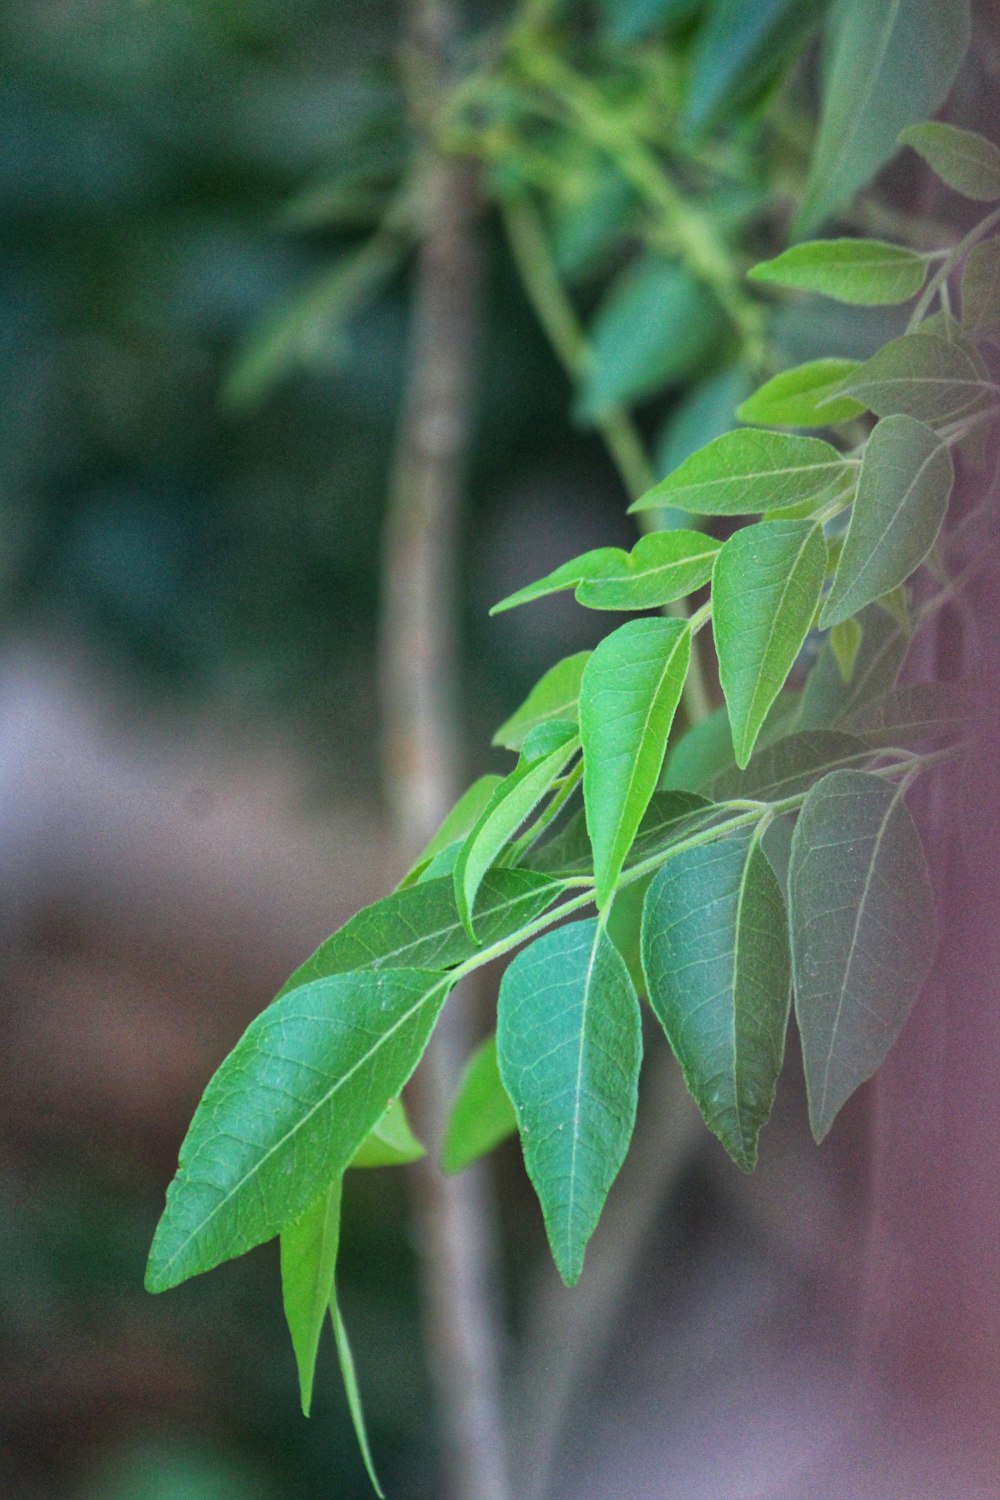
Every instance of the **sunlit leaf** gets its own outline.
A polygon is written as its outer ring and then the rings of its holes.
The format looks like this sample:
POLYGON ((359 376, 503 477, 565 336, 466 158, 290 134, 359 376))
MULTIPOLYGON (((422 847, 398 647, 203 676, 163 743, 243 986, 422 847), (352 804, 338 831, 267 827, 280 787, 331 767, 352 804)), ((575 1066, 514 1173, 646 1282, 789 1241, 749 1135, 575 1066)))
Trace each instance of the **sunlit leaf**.
POLYGON ((298 1370, 302 1411, 307 1417, 310 1413, 316 1361, 320 1336, 333 1293, 339 1238, 342 1182, 339 1176, 300 1217, 282 1230, 280 1238, 280 1257, 283 1303, 298 1370))
POLYGON ((821 439, 749 429, 743 429, 724 434, 688 458, 679 468, 633 503, 632 512, 674 505, 697 514, 743 515, 781 509, 822 497, 834 482, 850 472, 837 450, 821 439))
POLYGON ((791 247, 772 259, 756 264, 748 274, 752 280, 825 295, 843 302, 865 306, 890 305, 907 301, 919 292, 926 279, 928 263, 925 257, 907 248, 878 240, 841 238, 805 242, 791 247))
POLYGON ((502 779, 499 775, 489 774, 480 777, 465 791, 444 819, 437 832, 429 842, 400 883, 400 888, 404 888, 419 879, 436 856, 458 839, 465 836, 478 819, 502 779))
POLYGON ((941 121, 925 121, 901 131, 899 141, 917 151, 948 186, 968 198, 980 201, 1000 201, 1000 149, 981 135, 941 121))
POLYGON ((619 611, 652 609, 686 596, 709 580, 719 543, 698 531, 676 530, 655 532, 639 539, 630 553, 611 547, 593 550, 557 568, 547 576, 507 597, 490 611, 495 614, 562 590, 574 588, 577 602, 592 608, 619 611))
POLYGON ((545 673, 516 712, 501 725, 493 736, 492 744, 514 750, 520 749, 528 732, 536 725, 547 720, 572 720, 576 718, 580 687, 584 669, 591 653, 583 651, 563 659, 545 673))
POLYGON ((776 426, 813 428, 834 425, 851 420, 865 411, 864 406, 851 398, 834 396, 836 389, 857 367, 857 361, 825 359, 813 361, 776 375, 762 386, 737 409, 737 418, 746 423, 776 426))
POLYGON ((425 1156, 424 1148, 414 1135, 402 1100, 394 1099, 355 1153, 348 1165, 352 1168, 372 1168, 407 1164, 425 1156))

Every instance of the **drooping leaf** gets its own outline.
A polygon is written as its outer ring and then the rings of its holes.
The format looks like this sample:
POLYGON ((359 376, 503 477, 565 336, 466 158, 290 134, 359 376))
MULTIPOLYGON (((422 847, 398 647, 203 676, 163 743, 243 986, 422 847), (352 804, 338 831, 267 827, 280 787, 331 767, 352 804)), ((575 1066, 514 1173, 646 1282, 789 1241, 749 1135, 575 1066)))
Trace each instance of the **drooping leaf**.
POLYGON ((962 687, 950 682, 923 682, 899 687, 864 704, 845 720, 845 727, 871 745, 907 747, 929 740, 966 734, 976 714, 976 703, 962 687))
POLYGON ((903 414, 931 424, 940 424, 982 408, 998 399, 997 388, 984 378, 974 359, 961 345, 934 334, 914 333, 892 341, 855 371, 842 386, 842 393, 856 397, 880 417, 903 414))
POLYGON ((342 1182, 339 1176, 300 1217, 282 1230, 280 1237, 280 1257, 283 1303, 298 1370, 302 1411, 306 1417, 310 1414, 315 1369, 320 1336, 334 1290, 334 1279, 339 1239, 342 1182))
POLYGON ((587 824, 594 853, 595 895, 601 909, 612 894, 625 859, 657 783, 664 758, 667 739, 684 684, 690 657, 690 634, 684 621, 645 617, 628 623, 604 639, 593 653, 584 673, 580 699, 580 722, 584 764, 583 785, 587 824))
POLYGON ((933 114, 949 90, 968 47, 970 32, 969 0, 841 0, 831 13, 819 130, 804 198, 792 229, 797 238, 807 235, 860 188, 865 186, 896 150, 899 131, 933 114))
POLYGON ((911 147, 920 154, 933 170, 948 186, 968 198, 980 201, 1000 201, 1000 148, 979 134, 941 121, 925 121, 902 130, 899 141, 911 147))
POLYGON ((935 945, 935 905, 919 836, 897 786, 864 771, 837 770, 810 791, 800 813, 793 839, 789 876, 789 900, 797 1018, 802 1044, 811 1125, 816 1141, 823 1140, 845 1100, 881 1066, 926 978, 935 945))
POLYGON ((963 324, 967 330, 977 331, 994 328, 1000 321, 1000 238, 992 238, 975 245, 966 259, 961 279, 961 307, 963 324))
POLYGON ((824 642, 806 683, 798 721, 800 729, 823 729, 838 725, 870 698, 879 696, 893 688, 909 647, 909 630, 879 605, 867 607, 860 619, 863 633, 850 682, 845 682, 828 638, 824 642))
POLYGON ((797 46, 822 9, 822 0, 758 0, 750 6, 743 0, 714 0, 696 42, 684 120, 690 130, 700 130, 720 117, 725 110, 750 100, 774 75, 797 46))
POLYGON ((649 510, 665 505, 676 506, 697 514, 742 515, 787 508, 822 496, 834 482, 850 472, 837 450, 821 439, 749 429, 724 434, 687 459, 679 468, 633 503, 631 511, 649 510))
POLYGON ((404 888, 418 880, 436 856, 458 839, 465 836, 478 819, 502 779, 499 775, 488 774, 478 778, 462 795, 445 818, 437 832, 429 842, 400 883, 400 888, 404 888))
POLYGON ((925 257, 909 249, 879 240, 841 238, 837 239, 808 241, 791 247, 774 258, 757 264, 747 273, 752 280, 820 294, 848 303, 865 306, 888 305, 906 302, 920 291, 926 279, 928 263, 925 257))
POLYGON ((447 1173, 458 1172, 493 1149, 516 1132, 517 1121, 513 1106, 501 1080, 497 1060, 496 1034, 491 1034, 472 1055, 463 1072, 449 1117, 442 1155, 442 1166, 447 1173))
POLYGON ((489 870, 512 837, 535 809, 577 751, 578 743, 574 732, 571 740, 561 737, 557 748, 530 761, 523 761, 498 787, 466 839, 454 868, 455 899, 460 916, 471 938, 473 934, 473 913, 478 893, 489 870))
POLYGON ((857 362, 843 359, 824 359, 810 362, 772 377, 737 409, 737 417, 745 423, 790 427, 823 427, 851 420, 865 411, 863 405, 849 397, 833 396, 834 391, 857 367, 857 362))
POLYGON ((828 561, 822 528, 808 521, 762 521, 734 533, 719 552, 712 578, 713 623, 721 683, 728 708, 737 765, 746 766, 765 717, 783 685, 809 631, 819 601, 828 561))
POLYGON ((756 1163, 758 1135, 770 1112, 783 1057, 790 1001, 787 925, 780 887, 754 833, 748 832, 687 850, 668 860, 650 884, 643 920, 643 960, 649 1000, 683 1069, 685 1080, 707 1123, 742 1170, 751 1170, 756 1163))
POLYGON ((541 1204, 552 1254, 563 1280, 571 1286, 581 1274, 585 1249, 628 1148, 635 1118, 642 1040, 638 1000, 625 965, 598 920, 566 925, 540 938, 518 955, 503 975, 498 1006, 498 1054, 501 1077, 515 1107, 527 1170, 541 1204))
POLYGON ((866 445, 858 489, 838 567, 820 619, 821 626, 836 625, 906 581, 928 554, 943 523, 954 479, 953 463, 947 446, 927 425, 901 414, 878 421, 866 445))
POLYGON ((774 802, 799 795, 832 770, 858 764, 871 759, 871 747, 858 736, 844 731, 824 730, 801 730, 757 751, 745 769, 724 772, 709 783, 706 790, 719 802, 736 799, 749 799, 774 802))
POLYGON ((373 1168, 387 1166, 404 1165, 419 1159, 425 1155, 425 1149, 413 1133, 403 1102, 398 1099, 392 1099, 383 1115, 356 1151, 349 1164, 350 1168, 373 1168))
POLYGON ((649 255, 622 275, 600 308, 590 330, 591 363, 578 400, 578 415, 591 420, 614 408, 630 404, 691 376, 710 356, 725 333, 725 319, 719 304, 705 286, 680 264, 657 255, 649 255))
POLYGON ((591 608, 620 611, 653 609, 686 596, 709 580, 719 543, 702 533, 686 530, 658 531, 640 538, 630 553, 611 547, 593 550, 559 567, 547 576, 507 597, 490 611, 495 614, 561 590, 575 588, 576 601, 591 608))
POLYGON ((591 653, 583 651, 563 659, 547 671, 533 688, 524 702, 497 730, 492 739, 493 745, 518 751, 529 731, 537 724, 553 719, 574 720, 577 715, 577 705, 583 672, 591 653))
POLYGON ((392 1098, 397 1096, 421 1057, 449 989, 448 976, 414 968, 337 975, 299 988, 275 1002, 254 1021, 210 1081, 181 1148, 179 1166, 151 1249, 146 1282, 149 1291, 162 1291, 265 1242, 301 1215, 345 1168, 392 1098))
MULTIPOLYGON (((327 940, 292 974, 279 993, 279 998, 304 984, 333 975, 369 969, 392 968, 448 969, 472 956, 478 945, 468 937, 457 908, 452 878, 441 877, 401 890, 361 910, 327 940)), ((527 871, 500 869, 488 872, 480 891, 477 915, 480 944, 486 945, 507 936, 542 913, 559 892, 557 885, 527 871)))
POLYGON ((355 1435, 368 1476, 378 1500, 386 1500, 377 1477, 372 1459, 353 1355, 337 1299, 335 1289, 330 1304, 330 1312, 338 1355, 338 1359, 355 1435))

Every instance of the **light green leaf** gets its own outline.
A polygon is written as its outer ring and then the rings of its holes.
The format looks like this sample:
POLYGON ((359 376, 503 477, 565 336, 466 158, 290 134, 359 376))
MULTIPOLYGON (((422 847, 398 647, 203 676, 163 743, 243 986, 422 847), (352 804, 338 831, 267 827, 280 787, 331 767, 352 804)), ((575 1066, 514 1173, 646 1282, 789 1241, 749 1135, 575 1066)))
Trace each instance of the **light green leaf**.
POLYGON ((849 1095, 877 1070, 899 1033, 927 975, 935 946, 935 905, 918 834, 897 787, 867 772, 837 771, 813 787, 802 807, 793 839, 789 878, 789 898, 797 1016, 804 1060, 810 1120, 815 1140, 822 1141, 849 1095))
POLYGON ((280 1257, 283 1303, 298 1370, 302 1411, 307 1418, 310 1413, 316 1360, 321 1331, 333 1293, 339 1238, 342 1180, 338 1177, 305 1212, 301 1217, 282 1229, 280 1237, 280 1257))
POLYGON ((928 555, 943 522, 955 475, 949 450, 931 428, 907 415, 891 416, 876 424, 866 445, 857 494, 839 564, 820 619, 821 626, 837 625, 904 582, 928 555))
POLYGON ((408 1164, 423 1157, 426 1151, 413 1133, 402 1100, 392 1099, 383 1115, 356 1151, 349 1164, 350 1168, 370 1168, 408 1164))
POLYGON ((592 608, 618 611, 655 609, 689 594, 709 580, 719 543, 698 531, 678 530, 655 532, 640 539, 629 554, 618 548, 602 548, 591 551, 559 567, 544 578, 520 590, 493 607, 492 615, 559 591, 574 587, 577 602, 592 608))
POLYGON ((808 234, 874 176, 895 151, 899 130, 934 113, 950 89, 970 42, 969 0, 841 0, 831 14, 819 129, 804 197, 792 230, 797 238, 808 234))
POLYGON ((616 407, 626 406, 688 378, 714 351, 725 332, 725 317, 712 294, 680 264, 650 254, 620 277, 595 317, 590 332, 591 364, 579 396, 578 415, 591 420, 616 407))
POLYGON ((572 739, 562 741, 555 750, 519 765, 500 785, 466 839, 454 868, 454 886, 457 908, 468 933, 473 936, 473 911, 478 893, 488 872, 513 836, 535 809, 577 751, 578 743, 575 734, 572 739))
POLYGON ((584 673, 580 701, 580 720, 584 762, 583 787, 587 824, 594 853, 595 893, 598 906, 603 909, 611 895, 659 777, 671 725, 682 692, 690 658, 690 633, 683 621, 645 617, 628 623, 604 639, 594 652, 584 673))
POLYGON ((965 197, 980 201, 1000 201, 1000 148, 979 134, 939 121, 926 121, 907 128, 900 133, 899 142, 916 150, 947 185, 965 197))
POLYGON ((149 1291, 162 1291, 264 1242, 300 1216, 343 1170, 418 1063, 451 984, 447 976, 414 968, 338 975, 302 987, 274 1002, 250 1027, 210 1081, 181 1148, 179 1166, 151 1249, 146 1282, 149 1291))
POLYGON ((707 789, 716 801, 743 799, 777 802, 804 792, 814 783, 833 770, 862 763, 872 758, 871 746, 854 734, 831 730, 804 730, 795 733, 759 750, 744 770, 729 770, 711 781, 707 789))
POLYGON ((799 727, 804 730, 828 728, 843 721, 870 698, 879 696, 893 688, 909 644, 908 631, 880 606, 869 606, 861 617, 863 636, 850 682, 845 683, 828 638, 824 642, 806 683, 799 718, 799 727))
POLYGON ((548 720, 533 727, 526 736, 520 752, 520 765, 525 766, 560 749, 570 746, 571 741, 578 740, 578 727, 575 721, 565 720, 548 720))
POLYGON ((503 1086, 498 1069, 496 1035, 492 1033, 475 1052, 464 1069, 449 1116, 442 1156, 442 1168, 449 1173, 458 1172, 493 1149, 517 1131, 517 1121, 513 1106, 503 1086))
MULTIPOLYGON (((360 911, 326 941, 288 978, 278 998, 305 984, 340 973, 383 968, 416 968, 444 970, 473 956, 478 946, 467 934, 456 906, 453 879, 445 876, 398 891, 360 911)), ((487 945, 513 933, 547 908, 559 893, 559 886, 525 870, 491 870, 482 883, 477 914, 481 944, 487 945)))
POLYGON ((752 1170, 756 1162, 758 1136, 770 1113, 782 1060, 790 1005, 787 925, 779 884, 752 831, 684 851, 666 862, 649 886, 643 920, 643 960, 649 999, 684 1073, 685 1080, 707 1123, 742 1170, 752 1170))
POLYGON ((657 444, 656 469, 661 476, 666 476, 693 453, 715 438, 733 429, 736 425, 734 414, 737 407, 753 390, 750 372, 742 365, 730 365, 705 376, 681 396, 671 410, 657 444))
POLYGON ((1000 397, 996 387, 983 377, 974 359, 961 345, 933 334, 913 333, 892 341, 854 372, 843 385, 841 393, 855 396, 880 417, 904 414, 922 421, 940 424, 983 408, 1000 397))
POLYGON ((478 819, 502 779, 499 775, 489 774, 477 779, 462 795, 444 819, 440 827, 400 883, 400 890, 416 882, 435 858, 456 840, 465 836, 478 819))
POLYGON ((1000 237, 981 242, 972 248, 965 262, 961 283, 961 305, 963 325, 969 330, 976 331, 994 328, 1000 321, 1000 237))
POLYGON ((516 751, 520 749, 528 732, 536 725, 551 719, 576 720, 580 686, 583 672, 591 653, 583 651, 563 659, 547 671, 531 691, 520 708, 502 724, 493 736, 492 744, 516 751))
POLYGON ((957 684, 945 682, 922 682, 897 688, 864 704, 845 720, 845 727, 873 746, 907 747, 926 740, 967 734, 976 712, 976 702, 957 684))
POLYGON ((737 417, 745 423, 791 427, 823 427, 848 421, 865 412, 863 405, 851 398, 834 396, 835 389, 857 368, 857 361, 838 359, 823 359, 810 362, 779 374, 768 381, 737 409, 737 417))
POLYGON ((541 1204, 552 1254, 563 1281, 574 1285, 582 1269, 585 1249, 628 1148, 634 1126, 642 1045, 639 1003, 625 964, 596 919, 566 925, 540 938, 516 957, 503 976, 498 1005, 498 1054, 501 1077, 515 1107, 527 1170, 541 1204))
POLYGON ((926 279, 928 263, 925 257, 909 249, 879 240, 840 238, 805 242, 791 247, 774 258, 757 264, 747 273, 752 280, 820 294, 848 303, 866 306, 889 305, 907 301, 919 292, 926 279))
POLYGON ((822 496, 834 482, 850 472, 836 448, 817 438, 746 429, 723 434, 687 459, 679 468, 632 504, 632 512, 670 505, 699 514, 742 515, 787 508, 822 496))
POLYGON ((379 1500, 385 1500, 384 1493, 380 1485, 374 1468, 363 1411, 353 1355, 335 1292, 329 1307, 334 1331, 339 1363, 355 1434, 369 1479, 379 1500))
POLYGON ((862 627, 856 619, 852 617, 839 622, 830 630, 829 643, 844 682, 849 683, 853 674, 854 665, 860 648, 863 634, 862 627))
POLYGON ((725 543, 716 561, 712 584, 713 622, 721 683, 728 708, 737 765, 746 766, 766 715, 782 687, 810 629, 825 578, 827 555, 822 528, 807 521, 765 521, 738 531, 725 543))
POLYGON ((822 0, 757 0, 749 6, 745 0, 714 0, 696 42, 684 121, 688 129, 698 131, 715 121, 725 110, 753 98, 776 73, 822 9, 822 0))

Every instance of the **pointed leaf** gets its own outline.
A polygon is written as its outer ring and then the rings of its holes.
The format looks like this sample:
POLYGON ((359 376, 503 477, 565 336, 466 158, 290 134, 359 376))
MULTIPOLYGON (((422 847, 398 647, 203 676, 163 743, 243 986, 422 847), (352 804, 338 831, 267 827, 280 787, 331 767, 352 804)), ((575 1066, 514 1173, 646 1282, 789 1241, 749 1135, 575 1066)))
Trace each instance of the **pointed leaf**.
POLYGON ((492 744, 516 751, 520 749, 527 734, 537 724, 552 719, 575 719, 582 675, 591 653, 584 651, 563 659, 547 671, 535 686, 521 707, 503 723, 493 736, 492 744))
POLYGON ((935 943, 935 907, 920 840, 899 789, 874 775, 845 769, 834 773, 812 788, 803 805, 793 838, 789 877, 789 899, 798 1027, 801 1036, 811 1125, 816 1141, 823 1140, 845 1100, 882 1064, 928 974, 935 943))
POLYGON ((348 1165, 352 1168, 370 1168, 408 1164, 423 1157, 426 1151, 413 1133, 402 1100, 394 1099, 355 1153, 348 1165))
POLYGON ((602 909, 613 892, 634 837, 657 784, 673 719, 684 685, 690 654, 690 634, 684 621, 646 618, 623 625, 599 644, 585 670, 580 697, 580 719, 584 761, 583 789, 587 823, 593 849, 597 903, 602 909))
POLYGON ((729 713, 737 766, 746 766, 765 717, 783 685, 809 631, 819 601, 828 561, 822 528, 807 521, 765 521, 737 531, 722 547, 713 574, 713 625, 719 661, 720 678, 729 713))
POLYGON ((719 542, 699 532, 679 530, 655 532, 640 539, 629 554, 618 548, 603 548, 588 552, 505 599, 491 610, 492 615, 561 590, 575 588, 577 601, 591 608, 620 611, 653 609, 683 597, 708 581, 719 542))
POLYGON ((973 247, 966 259, 961 282, 961 305, 963 326, 973 331, 994 328, 1000 321, 1000 238, 994 238, 982 242, 973 247))
POLYGON ((301 1217, 283 1229, 280 1238, 280 1258, 284 1312, 291 1337, 298 1370, 302 1410, 306 1417, 310 1414, 315 1367, 321 1331, 333 1293, 339 1235, 342 1181, 338 1178, 301 1217))
POLYGON ((840 238, 805 242, 791 247, 774 258, 757 264, 748 273, 751 280, 822 294, 843 302, 865 306, 890 305, 907 301, 918 293, 925 282, 928 264, 925 257, 904 247, 877 240, 840 238))
POLYGON ((384 1493, 379 1483, 374 1467, 369 1443, 353 1356, 335 1292, 330 1301, 330 1313, 334 1331, 339 1363, 353 1426, 367 1474, 378 1500, 385 1500, 384 1493))
POLYGON ((846 684, 828 638, 824 643, 806 682, 798 722, 801 729, 824 729, 840 723, 871 698, 879 696, 893 688, 909 647, 909 632, 898 620, 880 606, 869 606, 862 614, 863 634, 850 682, 846 684))
POLYGON ((822 359, 812 361, 776 375, 761 387, 737 409, 737 417, 745 423, 791 427, 820 427, 834 425, 851 420, 864 412, 863 405, 849 397, 834 396, 836 389, 857 367, 857 361, 838 359, 822 359))
POLYGON ((732 740, 727 707, 723 704, 688 729, 669 748, 663 773, 659 785, 664 790, 696 791, 733 764, 732 740))
POLYGON ((861 645, 863 632, 857 620, 852 617, 840 622, 830 630, 829 643, 844 682, 849 683, 853 674, 854 665, 861 645))
POLYGON ((468 1061, 462 1075, 449 1117, 442 1156, 442 1168, 449 1173, 458 1172, 493 1149, 517 1131, 517 1120, 512 1103, 501 1081, 498 1064, 496 1034, 485 1040, 468 1061))
POLYGON ((266 1241, 302 1214, 342 1171, 418 1063, 448 992, 449 977, 426 971, 407 969, 339 975, 301 987, 273 1004, 256 1019, 210 1081, 181 1148, 179 1165, 151 1250, 146 1282, 149 1291, 162 1291, 266 1241))
POLYGON ((937 537, 946 513, 954 477, 950 451, 932 429, 910 417, 901 415, 884 419, 875 426, 866 445, 857 494, 839 564, 819 622, 823 626, 837 625, 904 582, 925 559, 937 537))
POLYGON ((567 925, 545 935, 519 954, 503 975, 498 1006, 498 1054, 501 1077, 515 1107, 527 1171, 541 1203, 552 1254, 563 1280, 571 1286, 580 1276, 586 1245, 596 1226, 607 1195, 625 1157, 634 1126, 642 1042, 640 1007, 625 964, 596 919, 567 925))
POLYGON ((754 832, 685 850, 666 862, 654 879, 647 895, 643 923, 643 960, 649 1000, 683 1069, 685 1080, 707 1123, 739 1166, 748 1172, 756 1164, 758 1135, 770 1112, 783 1056, 790 1001, 787 926, 780 888, 754 832))
POLYGON ((852 734, 860 736, 870 745, 908 747, 922 741, 966 734, 976 714, 976 703, 960 686, 948 682, 923 682, 900 687, 868 702, 846 719, 845 724, 852 734))
POLYGON ((499 775, 489 774, 479 778, 464 792, 444 819, 438 830, 400 883, 400 889, 416 882, 435 858, 456 840, 465 836, 478 819, 502 779, 499 775))
POLYGON ((850 473, 838 451, 821 439, 746 429, 723 434, 687 459, 679 468, 632 504, 632 512, 670 505, 699 514, 742 515, 785 508, 821 497, 835 481, 850 473))
POLYGON ((868 181, 895 152, 900 129, 933 114, 948 92, 968 47, 970 32, 969 0, 841 0, 831 15, 820 124, 804 198, 794 226, 796 237, 808 234, 868 181))
POLYGON ((900 143, 910 146, 922 156, 932 169, 948 186, 968 198, 980 201, 1000 201, 1000 148, 979 134, 939 121, 926 121, 901 131, 900 143))
POLYGON ((973 357, 959 344, 934 334, 913 333, 892 341, 855 371, 843 384, 841 393, 855 396, 880 417, 904 414, 922 421, 939 424, 983 408, 998 398, 997 388, 984 378, 973 357))
POLYGON ((710 793, 719 802, 737 799, 777 802, 799 795, 832 770, 862 763, 872 758, 871 746, 855 734, 831 730, 806 730, 788 736, 758 751, 744 770, 734 770, 724 773, 709 784, 710 793))

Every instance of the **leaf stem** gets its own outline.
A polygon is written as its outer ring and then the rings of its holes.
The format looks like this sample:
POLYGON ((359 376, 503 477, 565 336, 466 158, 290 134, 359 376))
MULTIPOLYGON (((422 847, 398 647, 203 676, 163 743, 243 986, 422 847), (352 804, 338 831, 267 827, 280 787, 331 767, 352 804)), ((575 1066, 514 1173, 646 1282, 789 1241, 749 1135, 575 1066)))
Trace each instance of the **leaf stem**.
POLYGON ((955 266, 979 240, 983 238, 1000 220, 1000 207, 992 212, 971 230, 954 246, 947 252, 937 270, 928 282, 914 309, 906 328, 907 333, 913 333, 925 316, 939 287, 945 282, 955 266))

